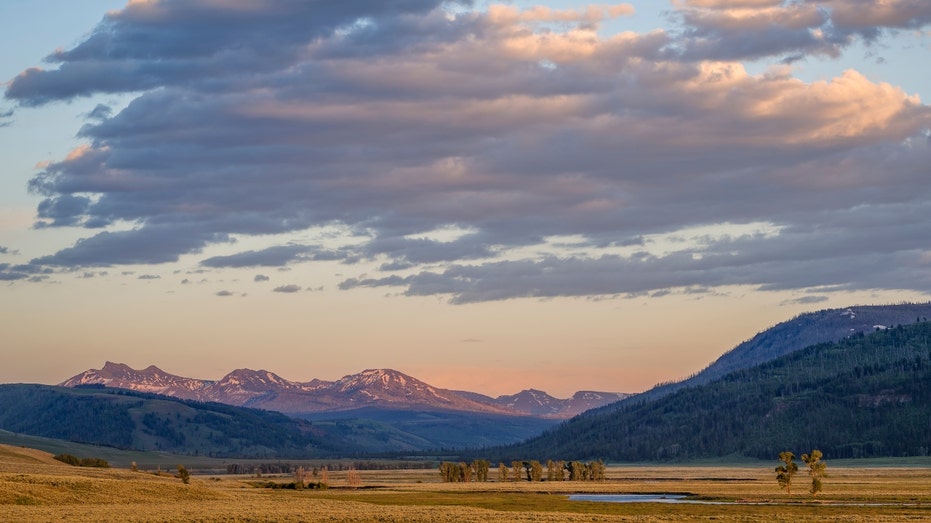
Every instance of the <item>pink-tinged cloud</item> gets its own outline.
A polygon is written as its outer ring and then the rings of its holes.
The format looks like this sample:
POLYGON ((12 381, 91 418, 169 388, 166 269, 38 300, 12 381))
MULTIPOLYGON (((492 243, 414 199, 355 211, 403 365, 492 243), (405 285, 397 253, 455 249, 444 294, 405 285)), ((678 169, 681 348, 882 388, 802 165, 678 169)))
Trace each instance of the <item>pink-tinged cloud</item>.
POLYGON ((832 19, 837 26, 845 28, 866 29, 881 27, 894 28, 918 28, 931 23, 931 4, 922 0, 828 0, 820 3, 830 8, 832 19))
MULTIPOLYGON (((276 2, 224 3, 191 0, 136 3, 107 16, 85 41, 51 56, 58 69, 28 70, 8 84, 6 98, 26 106, 114 92, 130 93, 133 101, 120 111, 95 110, 79 133, 88 143, 61 160, 49 162, 29 183, 45 199, 39 204, 40 227, 80 226, 89 232, 72 246, 37 258, 22 268, 0 267, 9 279, 59 268, 174 262, 239 237, 286 235, 279 245, 201 258, 202 265, 216 270, 339 261, 356 273, 345 275, 342 288, 395 286, 412 295, 448 295, 455 303, 536 296, 657 295, 740 284, 765 289, 850 288, 931 288, 921 256, 931 217, 931 185, 925 183, 931 110, 915 95, 852 70, 826 81, 803 82, 786 66, 750 75, 740 60, 840 53, 866 31, 837 31, 841 9, 824 2, 678 2, 679 28, 603 35, 599 23, 631 13, 628 4, 584 6, 569 10, 502 7, 468 11, 430 0, 326 3, 276 2), (355 236, 345 247, 333 248, 302 240, 299 231, 335 225, 355 236), (696 228, 755 227, 759 231, 735 237, 701 237, 668 249, 662 242, 696 228), (446 241, 423 235, 446 227, 462 231, 446 241), (553 247, 553 237, 574 239, 553 247)), ((875 15, 878 30, 901 26, 895 17, 875 15)), ((925 23, 903 3, 893 3, 895 13, 925 23)))
POLYGON ((809 55, 839 56, 844 50, 859 39, 871 42, 888 32, 900 29, 918 29, 931 23, 931 5, 921 0, 807 0, 795 2, 769 1, 686 0, 674 2, 676 13, 681 16, 685 27, 683 42, 680 47, 683 56, 693 59, 712 59, 716 58, 749 59, 782 54, 785 61, 797 61, 809 55))

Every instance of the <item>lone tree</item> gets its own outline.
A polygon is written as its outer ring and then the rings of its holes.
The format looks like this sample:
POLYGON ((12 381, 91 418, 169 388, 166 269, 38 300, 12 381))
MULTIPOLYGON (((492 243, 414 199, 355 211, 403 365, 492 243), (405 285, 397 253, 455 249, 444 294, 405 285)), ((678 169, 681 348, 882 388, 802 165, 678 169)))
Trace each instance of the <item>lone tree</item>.
POLYGON ((791 496, 791 488, 792 476, 796 474, 798 470, 798 466, 794 461, 795 456, 791 451, 787 451, 780 453, 779 460, 784 463, 775 468, 776 478, 781 488, 786 489, 787 493, 791 496))
POLYGON ((299 466, 293 473, 294 483, 296 489, 303 489, 305 485, 305 479, 306 475, 305 470, 303 466, 299 466))
POLYGON ((181 479, 184 484, 188 484, 190 480, 190 475, 187 469, 180 463, 177 468, 178 472, 177 477, 181 479))
POLYGON ((821 479, 825 474, 826 464, 821 461, 822 453, 820 450, 813 450, 810 455, 808 454, 803 454, 801 458, 808 468, 808 473, 812 480, 810 489, 810 493, 815 496, 822 491, 822 483, 821 479))

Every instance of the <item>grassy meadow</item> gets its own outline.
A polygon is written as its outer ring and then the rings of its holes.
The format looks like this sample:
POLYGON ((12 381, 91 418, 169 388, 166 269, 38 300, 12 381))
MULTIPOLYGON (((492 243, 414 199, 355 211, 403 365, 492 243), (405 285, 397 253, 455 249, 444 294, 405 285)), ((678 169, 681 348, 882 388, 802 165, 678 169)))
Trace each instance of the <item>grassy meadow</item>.
POLYGON ((666 466, 608 467, 608 481, 591 483, 571 482, 530 482, 442 483, 437 470, 359 471, 361 486, 350 489, 346 472, 329 472, 329 490, 280 490, 260 487, 268 481, 291 482, 291 476, 263 477, 216 475, 195 475, 187 486, 175 477, 117 468, 99 469, 72 467, 51 459, 51 453, 0 444, 0 521, 141 522, 295 522, 299 521, 358 522, 410 521, 415 522, 559 521, 564 522, 619 521, 825 521, 866 522, 931 520, 931 468, 875 463, 863 468, 847 462, 842 468, 829 463, 823 493, 814 499, 807 492, 806 475, 798 474, 792 496, 780 492, 768 463, 757 466, 666 466), (721 504, 594 503, 568 500, 570 493, 680 493, 721 504))

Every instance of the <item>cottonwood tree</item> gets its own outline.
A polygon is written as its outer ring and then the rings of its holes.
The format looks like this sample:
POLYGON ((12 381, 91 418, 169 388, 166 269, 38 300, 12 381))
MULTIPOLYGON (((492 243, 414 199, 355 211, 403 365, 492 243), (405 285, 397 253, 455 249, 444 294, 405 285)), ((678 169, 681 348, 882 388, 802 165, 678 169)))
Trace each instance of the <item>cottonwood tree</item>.
POLYGON ((458 464, 444 461, 445 462, 441 462, 438 468, 441 476, 444 482, 459 482, 459 472, 458 464))
POLYGON ((472 467, 468 464, 464 462, 459 462, 458 466, 460 473, 460 481, 468 483, 472 481, 472 467))
POLYGON ((556 467, 557 467, 556 463, 551 459, 547 461, 547 481, 556 481, 557 477, 556 467))
POLYGON ((490 467, 490 463, 486 460, 475 460, 471 465, 475 472, 475 477, 476 481, 481 482, 485 482, 488 480, 488 476, 490 467))
POLYGON ((569 481, 583 481, 586 479, 585 468, 584 464, 580 462, 575 461, 571 461, 565 465, 565 467, 569 473, 569 481))
POLYGON ((560 481, 565 481, 566 477, 565 461, 560 460, 555 463, 555 480, 560 481))
POLYGON ((187 469, 180 463, 177 468, 178 472, 177 477, 181 479, 184 484, 188 484, 190 480, 190 475, 187 469))
POLYGON ((590 470, 589 479, 592 481, 606 481, 606 468, 603 461, 599 460, 600 461, 594 461, 589 464, 590 470))
POLYGON ((511 465, 512 465, 513 472, 512 481, 520 481, 521 475, 521 471, 523 467, 523 461, 512 461, 511 465))
POLYGON ((295 487, 297 489, 303 489, 305 485, 305 479, 306 475, 305 470, 303 466, 300 466, 294 471, 293 475, 295 487))
POLYGON ((347 472, 347 476, 346 480, 347 484, 350 488, 356 488, 361 486, 361 478, 358 472, 351 465, 347 472))
POLYGON ((798 472, 798 466, 794 461, 795 456, 791 451, 786 451, 779 454, 779 459, 783 464, 778 466, 775 468, 776 478, 781 488, 786 489, 787 494, 791 495, 791 487, 792 477, 798 472))
POLYGON ((822 491, 822 483, 821 479, 825 474, 826 464, 820 460, 823 456, 821 450, 813 450, 810 455, 808 454, 803 454, 801 458, 808 468, 808 473, 812 480, 810 489, 810 493, 815 496, 822 491))
POLYGON ((543 471, 542 465, 539 461, 533 460, 527 464, 527 475, 528 481, 537 482, 542 481, 543 471))
POLYGON ((507 481, 508 475, 508 468, 503 462, 499 462, 498 471, 498 481, 503 482, 507 481))

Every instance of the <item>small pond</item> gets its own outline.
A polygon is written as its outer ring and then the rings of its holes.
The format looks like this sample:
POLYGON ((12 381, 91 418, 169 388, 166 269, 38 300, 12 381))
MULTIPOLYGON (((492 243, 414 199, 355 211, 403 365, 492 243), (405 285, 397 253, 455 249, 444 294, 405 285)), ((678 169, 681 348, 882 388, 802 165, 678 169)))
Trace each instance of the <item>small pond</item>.
POLYGON ((661 494, 576 494, 568 496, 571 501, 586 501, 599 502, 622 503, 696 503, 696 501, 687 500, 685 494, 661 494))

